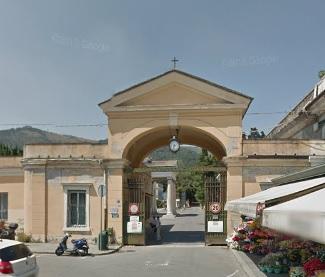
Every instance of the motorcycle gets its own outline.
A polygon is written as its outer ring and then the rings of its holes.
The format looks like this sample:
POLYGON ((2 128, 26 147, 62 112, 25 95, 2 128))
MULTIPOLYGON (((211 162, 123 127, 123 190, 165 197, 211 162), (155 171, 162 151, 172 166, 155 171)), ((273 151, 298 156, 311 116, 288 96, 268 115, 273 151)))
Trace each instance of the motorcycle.
POLYGON ((0 230, 0 239, 6 239, 15 240, 16 230, 18 228, 18 224, 16 223, 10 223, 8 226, 8 228, 2 227, 0 230))
POLYGON ((60 256, 64 254, 64 253, 68 253, 71 255, 77 255, 84 256, 88 255, 88 252, 89 248, 87 240, 84 238, 76 240, 71 240, 73 247, 74 248, 70 249, 67 246, 67 241, 70 236, 71 238, 71 235, 69 234, 65 234, 65 235, 59 244, 59 245, 55 251, 56 256, 60 256))

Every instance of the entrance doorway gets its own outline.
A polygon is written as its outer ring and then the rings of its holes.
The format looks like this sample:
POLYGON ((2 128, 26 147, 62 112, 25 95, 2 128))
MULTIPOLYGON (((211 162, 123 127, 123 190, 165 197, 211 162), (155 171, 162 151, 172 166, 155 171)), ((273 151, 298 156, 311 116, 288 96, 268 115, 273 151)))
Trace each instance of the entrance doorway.
MULTIPOLYGON (((124 244, 147 245, 182 243, 190 243, 211 245, 216 244, 224 244, 227 232, 227 215, 223 208, 226 201, 226 167, 209 152, 201 148, 185 145, 178 154, 173 154, 174 160, 155 160, 157 151, 163 151, 167 153, 168 149, 160 148, 149 155, 144 159, 141 167, 133 168, 130 172, 125 174, 124 191, 124 244), (188 149, 195 150, 197 154, 197 161, 184 163, 184 157, 180 158, 188 149), (156 221, 159 216, 160 226, 158 232, 152 222, 156 221), (133 211, 133 206, 138 207, 133 211)), ((187 160, 191 159, 188 155, 187 160)))

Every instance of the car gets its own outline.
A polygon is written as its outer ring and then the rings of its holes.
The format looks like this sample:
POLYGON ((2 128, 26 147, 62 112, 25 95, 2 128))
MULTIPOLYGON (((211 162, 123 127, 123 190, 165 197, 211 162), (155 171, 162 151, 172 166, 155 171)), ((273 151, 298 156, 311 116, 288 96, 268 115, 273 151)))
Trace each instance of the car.
POLYGON ((25 244, 17 241, 5 239, 0 239, 0 276, 30 277, 34 277, 38 276, 39 268, 37 264, 36 257, 25 244))

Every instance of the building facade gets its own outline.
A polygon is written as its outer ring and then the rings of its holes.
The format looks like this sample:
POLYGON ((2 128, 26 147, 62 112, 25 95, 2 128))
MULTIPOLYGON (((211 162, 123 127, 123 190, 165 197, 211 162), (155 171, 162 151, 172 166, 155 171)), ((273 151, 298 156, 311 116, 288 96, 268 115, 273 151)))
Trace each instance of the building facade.
MULTIPOLYGON (((126 230, 125 220, 128 210, 125 204, 129 190, 125 178, 129 172, 142 166, 143 159, 155 149, 168 144, 172 136, 176 136, 181 143, 195 145, 206 149, 222 161, 226 169, 226 190, 224 202, 260 191, 260 183, 310 166, 310 157, 325 155, 324 141, 315 137, 302 139, 292 136, 278 138, 273 136, 276 132, 272 131, 267 139, 259 140, 246 140, 242 138, 242 120, 252 100, 246 95, 178 70, 172 70, 115 94, 109 100, 98 104, 108 118, 108 144, 38 144, 25 146, 23 159, 19 161, 15 158, 0 159, 0 192, 8 194, 7 208, 8 212, 7 221, 23 221, 24 232, 42 240, 49 240, 61 237, 63 232, 67 231, 73 234, 94 237, 98 235, 101 226, 113 228, 117 242, 123 243, 126 230), (106 190, 101 197, 100 189, 103 184, 106 190)), ((225 232, 232 232, 233 215, 227 214, 225 232)), ((152 186, 145 190, 146 199, 152 197, 152 186)), ((311 110, 318 101, 308 103, 311 110)), ((325 97, 320 92, 318 97, 325 97)))

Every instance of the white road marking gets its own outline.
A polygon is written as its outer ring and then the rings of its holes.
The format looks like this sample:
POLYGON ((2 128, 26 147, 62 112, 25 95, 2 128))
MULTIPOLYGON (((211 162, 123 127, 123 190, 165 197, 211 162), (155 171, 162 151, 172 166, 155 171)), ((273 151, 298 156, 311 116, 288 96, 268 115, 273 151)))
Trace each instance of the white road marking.
POLYGON ((226 276, 227 277, 232 277, 236 275, 239 271, 240 270, 236 270, 235 272, 231 274, 226 276))
POLYGON ((153 264, 151 261, 146 261, 145 264, 145 266, 156 267, 164 267, 169 266, 169 262, 167 261, 164 263, 153 264))

